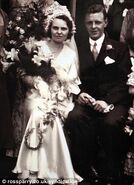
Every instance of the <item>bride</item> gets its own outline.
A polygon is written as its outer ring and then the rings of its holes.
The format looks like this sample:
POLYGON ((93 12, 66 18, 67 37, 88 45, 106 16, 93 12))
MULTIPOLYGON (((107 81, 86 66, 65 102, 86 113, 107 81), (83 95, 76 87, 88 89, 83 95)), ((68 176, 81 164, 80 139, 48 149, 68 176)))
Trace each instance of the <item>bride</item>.
MULTIPOLYGON (((47 18, 47 24, 45 28, 50 39, 46 40, 35 40, 36 36, 32 38, 30 37, 28 42, 25 42, 18 52, 18 57, 20 60, 21 65, 18 70, 18 74, 25 88, 25 93, 23 101, 21 102, 18 114, 22 116, 17 116, 16 125, 15 129, 19 127, 18 132, 24 132, 18 155, 17 162, 13 172, 18 174, 18 178, 25 179, 47 179, 48 184, 57 183, 60 178, 63 183, 76 184, 82 180, 80 176, 74 172, 65 136, 63 130, 64 121, 69 113, 73 108, 74 105, 73 100, 73 94, 77 95, 80 91, 78 86, 80 83, 76 67, 76 62, 77 58, 75 52, 65 44, 65 41, 71 39, 73 32, 73 21, 69 13, 66 8, 62 7, 53 13, 54 14, 47 18), (25 124, 26 129, 22 128, 25 124)), ((18 134, 15 130, 14 134, 18 134)))

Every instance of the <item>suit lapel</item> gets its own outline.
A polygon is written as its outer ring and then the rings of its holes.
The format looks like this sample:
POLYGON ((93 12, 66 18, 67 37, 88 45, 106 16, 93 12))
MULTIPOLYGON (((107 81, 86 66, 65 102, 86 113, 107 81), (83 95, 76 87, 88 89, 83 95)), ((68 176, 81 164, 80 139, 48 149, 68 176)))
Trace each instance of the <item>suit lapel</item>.
POLYGON ((102 46, 98 55, 96 62, 96 63, 100 64, 98 63, 103 63, 101 62, 105 60, 104 59, 106 56, 106 43, 105 38, 102 44, 102 46))
POLYGON ((101 49, 98 55, 97 59, 95 63, 97 64, 95 65, 99 65, 100 63, 104 63, 104 59, 106 58, 107 54, 107 48, 106 50, 107 45, 111 45, 111 43, 108 37, 107 36, 106 34, 104 41, 103 41, 101 49))
POLYGON ((93 56, 92 52, 91 52, 89 40, 87 38, 86 43, 85 51, 86 61, 87 61, 89 65, 94 65, 94 61, 95 63, 93 56))
POLYGON ((109 44, 110 46, 111 44, 111 43, 108 37, 106 35, 105 38, 102 44, 102 45, 101 49, 99 53, 96 61, 94 61, 93 55, 91 51, 90 46, 89 40, 88 38, 83 42, 84 44, 81 51, 80 51, 82 56, 81 60, 80 58, 81 64, 84 68, 90 67, 94 67, 103 63, 104 63, 104 59, 106 58, 107 54, 106 46, 109 44))

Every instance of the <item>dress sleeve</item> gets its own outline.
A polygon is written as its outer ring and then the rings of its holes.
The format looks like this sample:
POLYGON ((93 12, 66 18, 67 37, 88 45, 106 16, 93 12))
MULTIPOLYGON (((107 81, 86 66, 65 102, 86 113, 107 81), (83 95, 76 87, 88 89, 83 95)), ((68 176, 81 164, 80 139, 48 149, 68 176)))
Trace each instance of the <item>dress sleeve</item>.
POLYGON ((69 92, 76 95, 79 94, 80 90, 79 85, 81 84, 80 79, 78 74, 78 70, 76 69, 78 69, 76 65, 77 63, 77 57, 75 54, 74 60, 75 61, 71 63, 68 73, 68 77, 69 87, 69 92))

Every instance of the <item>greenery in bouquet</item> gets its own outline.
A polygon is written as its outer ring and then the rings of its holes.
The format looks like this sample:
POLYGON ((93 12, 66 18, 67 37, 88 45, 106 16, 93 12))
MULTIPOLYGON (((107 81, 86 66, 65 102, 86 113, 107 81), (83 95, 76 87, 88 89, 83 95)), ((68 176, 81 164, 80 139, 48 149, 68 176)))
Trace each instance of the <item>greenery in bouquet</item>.
POLYGON ((56 72, 54 68, 51 65, 51 58, 44 59, 46 58, 40 54, 40 48, 36 46, 33 46, 33 47, 30 52, 29 52, 27 48, 23 45, 24 46, 20 47, 18 54, 19 61, 19 66, 24 70, 25 74, 32 76, 41 76, 47 83, 51 83, 52 78, 55 76, 56 76, 56 72))
POLYGON ((14 10, 10 17, 10 19, 7 28, 5 39, 4 49, 5 51, 5 59, 3 63, 3 71, 5 71, 13 64, 14 64, 24 70, 27 75, 36 76, 40 76, 44 78, 47 81, 48 78, 50 82, 50 76, 52 76, 56 74, 55 69, 51 67, 51 58, 47 59, 47 61, 42 57, 41 59, 39 48, 34 46, 36 41, 43 40, 41 39, 45 37, 45 33, 44 24, 45 16, 44 14, 37 4, 33 2, 34 3, 30 3, 30 5, 23 7, 18 8, 14 10), (26 46, 28 43, 32 43, 31 50, 31 51, 28 50, 26 46))
POLYGON ((6 33, 5 44, 5 49, 9 52, 12 48, 19 49, 25 41, 26 42, 29 38, 30 37, 34 37, 38 40, 45 36, 44 26, 43 26, 45 18, 44 14, 43 13, 36 3, 33 3, 28 6, 23 7, 15 9, 11 15, 9 21, 9 22, 6 33))

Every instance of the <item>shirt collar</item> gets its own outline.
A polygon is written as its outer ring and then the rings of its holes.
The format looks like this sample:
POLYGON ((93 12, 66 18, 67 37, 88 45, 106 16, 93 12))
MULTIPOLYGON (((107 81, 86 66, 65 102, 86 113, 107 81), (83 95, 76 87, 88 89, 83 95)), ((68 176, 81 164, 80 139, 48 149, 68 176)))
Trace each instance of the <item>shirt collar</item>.
POLYGON ((108 5, 112 5, 114 0, 108 0, 110 1, 104 0, 103 1, 104 5, 107 5, 108 2, 108 5))
POLYGON ((89 43, 93 46, 96 41, 96 44, 100 46, 100 44, 101 46, 103 42, 105 37, 105 36, 104 32, 103 34, 98 40, 94 40, 90 38, 89 39, 89 43))

